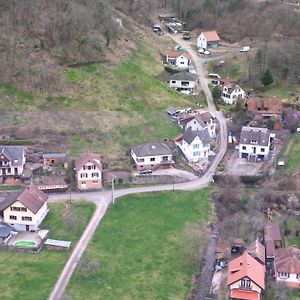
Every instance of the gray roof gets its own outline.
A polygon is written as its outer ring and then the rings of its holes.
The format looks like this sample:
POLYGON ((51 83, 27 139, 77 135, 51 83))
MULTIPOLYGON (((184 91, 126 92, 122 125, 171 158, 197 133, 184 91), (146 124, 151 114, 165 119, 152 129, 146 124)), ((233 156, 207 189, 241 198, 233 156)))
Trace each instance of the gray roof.
POLYGON ((180 80, 191 81, 195 81, 198 77, 198 75, 192 74, 188 72, 181 72, 173 74, 170 78, 170 80, 180 80))
POLYGON ((150 143, 139 144, 141 145, 136 145, 132 147, 132 151, 134 152, 137 157, 151 156, 162 155, 172 155, 172 151, 170 149, 166 144, 158 142, 148 142, 150 143))
POLYGON ((51 239, 47 239, 45 243, 45 245, 55 246, 69 248, 71 244, 71 242, 70 241, 58 240, 51 239))
POLYGON ((43 156, 44 159, 53 158, 64 158, 66 157, 65 153, 44 153, 43 156))
POLYGON ((203 143, 206 143, 211 141, 211 138, 209 133, 207 129, 194 131, 190 129, 189 129, 185 131, 182 137, 185 142, 189 144, 191 144, 196 137, 198 136, 203 143))
POLYGON ((243 126, 240 137, 240 144, 248 144, 253 145, 266 146, 269 144, 270 134, 270 133, 267 128, 250 127, 244 126, 243 126))
POLYGON ((5 223, 1 222, 0 223, 0 238, 7 238, 13 230, 14 231, 16 230, 11 226, 5 223))
POLYGON ((13 167, 22 166, 23 162, 24 148, 21 146, 1 146, 0 144, 0 155, 3 154, 6 158, 10 160, 13 167))

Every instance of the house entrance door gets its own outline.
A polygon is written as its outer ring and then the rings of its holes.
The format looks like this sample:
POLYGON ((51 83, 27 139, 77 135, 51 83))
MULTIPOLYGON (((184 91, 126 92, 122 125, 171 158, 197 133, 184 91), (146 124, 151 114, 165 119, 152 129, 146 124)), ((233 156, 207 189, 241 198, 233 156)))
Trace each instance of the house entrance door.
POLYGON ((26 225, 26 231, 27 231, 31 230, 29 229, 29 225, 26 225))

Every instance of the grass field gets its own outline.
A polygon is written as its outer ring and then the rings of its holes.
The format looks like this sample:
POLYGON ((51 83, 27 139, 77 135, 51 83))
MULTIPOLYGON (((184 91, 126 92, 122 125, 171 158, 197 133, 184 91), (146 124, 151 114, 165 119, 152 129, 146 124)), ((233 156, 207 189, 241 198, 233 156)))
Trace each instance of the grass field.
POLYGON ((133 52, 131 57, 116 67, 108 67, 103 64, 94 64, 73 68, 66 68, 61 75, 68 88, 63 92, 53 95, 34 95, 18 90, 11 85, 5 84, 0 85, 0 103, 4 110, 0 115, 0 128, 14 128, 16 138, 25 138, 53 151, 67 151, 70 158, 74 158, 87 148, 93 151, 101 153, 105 160, 114 168, 114 161, 118 160, 116 165, 123 164, 130 168, 130 163, 126 162, 126 153, 133 144, 157 140, 172 139, 180 133, 179 128, 164 115, 163 111, 168 107, 194 107, 200 100, 195 97, 180 94, 169 88, 161 75, 164 71, 160 61, 159 53, 149 45, 141 43, 139 47, 133 52), (35 120, 34 125, 31 120, 35 120))
MULTIPOLYGON (((75 299, 185 299, 191 284, 191 279, 197 268, 195 264, 185 264, 186 254, 184 250, 184 232, 188 225, 208 221, 211 215, 211 207, 209 198, 210 188, 201 191, 189 192, 160 192, 131 195, 119 199, 115 205, 110 207, 101 224, 95 233, 91 243, 86 251, 86 255, 89 259, 96 260, 100 265, 100 270, 86 279, 82 278, 81 272, 77 269, 68 286, 66 293, 75 299)), ((205 232, 205 224, 199 230, 205 232)))
POLYGON ((23 186, 19 185, 0 185, 0 191, 16 191, 21 190, 23 186))
MULTIPOLYGON (((0 299, 11 300, 17 299, 32 300, 46 300, 71 252, 50 251, 46 249, 42 249, 40 253, 36 254, 6 251, 0 250, 0 275, 1 279, 0 284, 0 299)), ((84 202, 82 203, 73 203, 71 209, 73 217, 76 222, 70 232, 65 226, 63 214, 65 204, 61 203, 49 204, 50 212, 43 223, 43 227, 50 229, 49 238, 58 239, 62 239, 72 241, 73 248, 89 221, 95 209, 94 204, 84 202)))
MULTIPOLYGON (((285 170, 292 173, 296 172, 300 167, 300 136, 296 134, 294 134, 290 136, 290 140, 294 141, 293 142, 291 147, 289 151, 287 160, 285 164, 285 170)), ((285 149, 282 150, 285 151, 285 149)))

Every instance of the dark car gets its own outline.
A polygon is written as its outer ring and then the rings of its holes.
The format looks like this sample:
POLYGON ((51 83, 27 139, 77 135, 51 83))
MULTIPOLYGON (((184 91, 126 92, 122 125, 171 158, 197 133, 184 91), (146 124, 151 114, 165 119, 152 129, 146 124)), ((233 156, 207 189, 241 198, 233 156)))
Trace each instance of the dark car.
POLYGON ((185 40, 189 40, 191 37, 190 33, 183 33, 183 39, 185 40))

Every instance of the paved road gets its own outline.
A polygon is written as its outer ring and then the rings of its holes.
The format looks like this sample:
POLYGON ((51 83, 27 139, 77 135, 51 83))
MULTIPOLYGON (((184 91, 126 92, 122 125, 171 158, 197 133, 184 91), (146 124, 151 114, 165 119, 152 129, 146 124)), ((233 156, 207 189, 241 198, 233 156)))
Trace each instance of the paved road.
MULTIPOLYGON (((115 198, 130 194, 146 192, 172 190, 197 190, 206 187, 212 182, 213 174, 227 150, 227 132, 226 121, 222 113, 217 112, 210 92, 205 79, 205 74, 203 65, 204 60, 200 58, 194 50, 190 49, 189 51, 194 62, 195 68, 200 80, 201 86, 206 96, 208 104, 208 108, 211 113, 216 116, 220 124, 220 148, 212 163, 207 170, 204 176, 195 180, 184 183, 152 186, 146 187, 139 187, 116 190, 115 193, 115 198)), ((104 192, 74 193, 72 195, 72 200, 85 200, 94 202, 97 207, 93 216, 70 257, 58 279, 54 288, 49 296, 49 300, 56 300, 60 299, 78 263, 90 240, 106 211, 108 206, 112 200, 112 196, 111 192, 105 191, 104 192)), ((50 196, 49 201, 59 201, 67 198, 65 194, 55 194, 50 196)), ((176 42, 184 45, 178 36, 171 36, 176 42)))

